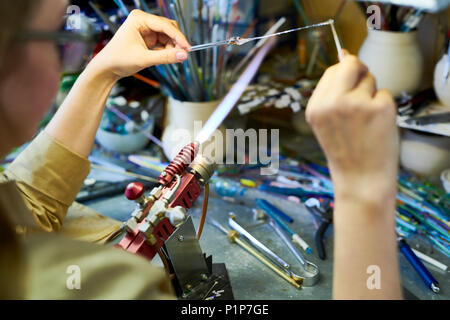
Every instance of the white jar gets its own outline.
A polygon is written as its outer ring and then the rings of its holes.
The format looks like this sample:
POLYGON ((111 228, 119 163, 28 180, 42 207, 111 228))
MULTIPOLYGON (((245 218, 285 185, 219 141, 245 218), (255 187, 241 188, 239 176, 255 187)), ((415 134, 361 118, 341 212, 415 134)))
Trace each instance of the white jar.
MULTIPOLYGON (((188 144, 193 142, 203 126, 204 126, 221 101, 201 102, 185 102, 179 101, 170 97, 167 103, 167 111, 165 127, 162 139, 163 148, 166 156, 171 160, 180 152, 182 148, 188 144)), ((213 156, 215 160, 222 160, 225 154, 224 149, 226 134, 225 126, 221 126, 215 132, 213 136, 221 136, 222 141, 216 141, 214 137, 204 143, 201 148, 209 157, 213 156)))
POLYGON ((411 94, 415 92, 420 88, 423 78, 423 66, 424 68, 423 56, 418 41, 417 32, 393 32, 368 29, 368 36, 364 42, 360 50, 359 55, 360 60, 367 65, 370 71, 376 78, 378 89, 389 89, 394 96, 400 96, 403 92, 411 94))
POLYGON ((444 55, 438 63, 437 63, 434 74, 434 88, 437 96, 443 105, 450 107, 450 76, 444 83, 443 79, 445 66, 447 58, 447 55, 444 55))
POLYGON ((421 133, 406 129, 403 132, 400 151, 400 161, 402 166, 420 176, 426 177, 433 182, 438 182, 442 171, 450 167, 450 137, 421 133))

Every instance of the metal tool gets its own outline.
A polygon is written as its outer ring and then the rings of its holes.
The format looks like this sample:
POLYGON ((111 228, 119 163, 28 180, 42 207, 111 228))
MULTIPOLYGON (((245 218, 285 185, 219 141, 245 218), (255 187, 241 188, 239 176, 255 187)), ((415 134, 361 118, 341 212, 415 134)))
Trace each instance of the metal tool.
POLYGON ((341 62, 344 58, 344 56, 342 46, 336 30, 335 28, 334 21, 333 19, 330 19, 329 22, 330 25, 332 30, 333 36, 336 46, 338 53, 339 59, 341 62))
POLYGON ((220 46, 226 45, 230 45, 234 44, 235 39, 234 37, 227 40, 223 40, 221 41, 208 43, 194 46, 190 47, 188 50, 192 52, 197 51, 203 50, 220 46))
POLYGON ((311 253, 312 251, 311 247, 296 233, 285 223, 279 218, 277 214, 275 214, 271 208, 267 205, 267 201, 263 199, 256 199, 256 202, 260 209, 261 209, 272 219, 283 229, 287 232, 289 233, 293 242, 298 244, 307 254, 311 253))
POLYGON ((320 259, 325 260, 326 256, 325 248, 324 243, 324 235, 326 231, 331 224, 333 219, 333 212, 330 206, 330 199, 323 200, 326 202, 322 205, 318 199, 314 198, 310 198, 305 202, 305 206, 312 215, 319 220, 320 224, 318 229, 315 234, 315 241, 318 253, 320 259))
POLYGON ((254 256, 272 270, 295 287, 295 288, 299 289, 303 282, 303 278, 298 276, 279 267, 273 263, 244 241, 239 238, 239 233, 234 230, 228 230, 219 223, 213 219, 209 218, 208 221, 210 223, 229 236, 227 237, 231 243, 236 243, 244 249, 254 256))
POLYGON ((450 121, 450 112, 444 112, 446 113, 442 113, 424 116, 417 117, 413 117, 406 120, 405 121, 406 123, 414 125, 425 125, 443 123, 449 123, 450 121))
POLYGON ((262 62, 268 53, 275 44, 275 39, 270 39, 259 51, 243 73, 236 82, 205 124, 195 139, 197 142, 203 143, 207 141, 218 127, 219 127, 238 101, 247 87, 248 85, 256 74, 262 62))
POLYGON ((229 226, 243 236, 249 241, 256 247, 264 253, 266 253, 271 259, 282 267, 286 269, 287 269, 291 268, 289 264, 279 257, 262 243, 254 237, 235 221, 235 217, 234 215, 230 215, 229 220, 228 218, 229 226))
POLYGON ((428 270, 414 253, 410 247, 403 238, 398 238, 398 243, 399 249, 408 261, 420 276, 429 288, 435 293, 439 293, 440 289, 438 281, 436 280, 428 270))
POLYGON ((303 285, 308 287, 316 284, 319 279, 319 270, 318 266, 305 259, 298 249, 296 248, 287 236, 275 222, 270 218, 269 223, 270 225, 280 237, 292 253, 300 263, 302 267, 306 274, 302 276, 303 280, 303 285))
POLYGON ((198 45, 190 47, 188 50, 192 52, 226 45, 236 45, 240 46, 245 44, 249 42, 278 36, 289 33, 319 27, 333 24, 335 20, 328 20, 330 21, 320 23, 292 29, 286 31, 255 37, 249 38, 233 37, 225 40, 198 45))
POLYGON ((158 181, 154 178, 138 174, 124 170, 119 170, 112 168, 102 166, 91 163, 91 168, 95 169, 119 174, 125 176, 134 177, 134 178, 146 181, 157 183, 158 181))

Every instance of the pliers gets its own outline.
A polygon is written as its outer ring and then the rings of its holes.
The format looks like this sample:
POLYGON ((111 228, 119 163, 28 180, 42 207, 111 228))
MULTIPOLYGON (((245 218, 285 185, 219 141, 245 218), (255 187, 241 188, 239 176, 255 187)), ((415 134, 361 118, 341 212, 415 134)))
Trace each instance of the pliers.
POLYGON ((320 222, 319 227, 315 234, 315 243, 317 248, 318 254, 320 259, 325 260, 326 254, 324 244, 324 235, 329 226, 332 224, 333 218, 333 211, 330 199, 325 198, 320 200, 316 198, 310 198, 304 203, 308 211, 320 222))

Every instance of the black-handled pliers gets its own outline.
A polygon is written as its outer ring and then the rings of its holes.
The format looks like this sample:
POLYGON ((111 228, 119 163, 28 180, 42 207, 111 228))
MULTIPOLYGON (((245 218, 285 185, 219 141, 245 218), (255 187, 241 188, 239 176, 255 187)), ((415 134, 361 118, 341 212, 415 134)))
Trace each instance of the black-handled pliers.
POLYGON ((319 258, 325 261, 326 255, 324 244, 324 235, 326 231, 333 221, 333 210, 330 205, 331 203, 330 199, 323 199, 322 202, 316 198, 310 198, 304 203, 309 212, 319 221, 319 227, 315 234, 315 242, 317 249, 319 258))

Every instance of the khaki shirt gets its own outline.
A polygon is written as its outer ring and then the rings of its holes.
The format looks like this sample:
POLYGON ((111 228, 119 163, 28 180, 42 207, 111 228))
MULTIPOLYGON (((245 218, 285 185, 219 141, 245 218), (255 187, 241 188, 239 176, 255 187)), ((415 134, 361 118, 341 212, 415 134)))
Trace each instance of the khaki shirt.
POLYGON ((89 161, 66 148, 43 132, 26 148, 4 173, 0 173, 0 186, 7 187, 8 195, 0 198, 0 298, 5 299, 173 299, 174 295, 165 272, 144 259, 123 251, 102 245, 106 238, 120 227, 120 223, 99 214, 79 204, 73 202, 91 168, 89 161), (19 211, 24 211, 23 217, 33 217, 34 228, 27 222, 21 223, 19 211), (17 194, 25 203, 24 210, 15 201, 17 194), (16 187, 9 182, 15 181, 16 187))

